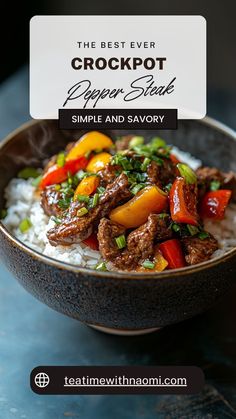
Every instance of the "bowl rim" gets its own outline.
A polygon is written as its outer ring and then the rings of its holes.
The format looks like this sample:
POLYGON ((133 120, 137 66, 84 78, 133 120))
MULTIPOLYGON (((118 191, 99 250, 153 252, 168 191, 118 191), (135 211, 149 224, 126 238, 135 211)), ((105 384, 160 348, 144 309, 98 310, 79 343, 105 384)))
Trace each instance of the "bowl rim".
MULTIPOLYGON (((142 280, 155 279, 155 281, 165 278, 174 278, 177 276, 184 276, 218 266, 220 264, 230 259, 234 256, 236 256, 236 247, 229 250, 222 255, 196 265, 188 266, 181 268, 169 270, 157 273, 153 272, 148 273, 134 272, 102 271, 98 271, 58 260, 42 254, 26 245, 11 234, 0 220, 0 232, 9 240, 11 244, 30 256, 34 259, 54 267, 78 274, 91 275, 101 278, 108 279, 108 278, 142 280)), ((231 137, 236 142, 236 132, 224 124, 210 117, 207 116, 200 120, 196 120, 201 124, 206 125, 219 131, 231 137)), ((44 120, 40 119, 34 120, 33 119, 26 122, 7 135, 4 139, 0 141, 0 150, 6 146, 16 135, 32 126, 39 124, 44 120)))

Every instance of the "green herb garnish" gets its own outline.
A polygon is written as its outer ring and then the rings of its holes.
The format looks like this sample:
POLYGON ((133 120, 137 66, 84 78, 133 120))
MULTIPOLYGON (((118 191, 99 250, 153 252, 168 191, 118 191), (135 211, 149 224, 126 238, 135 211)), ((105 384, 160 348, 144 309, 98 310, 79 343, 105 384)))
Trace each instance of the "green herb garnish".
POLYGON ((26 218, 22 220, 19 225, 19 230, 20 228, 21 233, 24 233, 28 231, 32 226, 32 224, 29 218, 26 218))
POLYGON ((156 148, 163 148, 161 147, 165 148, 166 146, 166 142, 162 139, 159 137, 154 137, 153 139, 152 137, 151 144, 151 145, 155 147, 156 148))
POLYGON ((100 262, 102 263, 98 263, 95 267, 95 270, 102 271, 107 271, 107 268, 105 262, 100 262))
POLYGON ((99 194, 97 193, 95 193, 92 198, 90 206, 91 208, 95 208, 97 205, 99 201, 99 194))
POLYGON ((57 158, 56 162, 58 167, 63 167, 65 164, 65 154, 64 152, 60 152, 57 156, 57 158))
POLYGON ((77 200, 80 202, 83 202, 88 203, 89 201, 89 196, 87 195, 82 195, 78 194, 77 196, 77 200))
POLYGON ((146 172, 147 168, 151 161, 151 159, 146 157, 145 158, 141 166, 141 168, 142 172, 146 172))
POLYGON ((71 201, 71 197, 64 197, 64 198, 59 200, 58 202, 58 206, 62 209, 68 209, 68 208, 70 205, 71 201))
POLYGON ((85 173, 82 169, 80 170, 76 173, 76 177, 80 180, 82 180, 85 176, 86 178, 86 171, 85 173))
POLYGON ((129 144, 129 148, 132 148, 143 144, 144 142, 144 137, 140 136, 134 136, 131 140, 129 144))
POLYGON ((80 208, 77 212, 77 216, 79 217, 82 217, 88 213, 88 209, 84 207, 80 208))
POLYGON ((193 236, 199 233, 199 228, 195 226, 188 224, 187 223, 187 228, 191 236, 193 236))
POLYGON ((171 227, 174 232, 180 232, 181 228, 179 224, 175 223, 173 223, 172 222, 171 227))
POLYGON ((211 180, 210 186, 210 190, 213 191, 219 190, 221 185, 220 181, 214 180, 212 182, 211 180))
POLYGON ((35 178, 32 180, 31 185, 37 188, 41 181, 43 176, 41 175, 39 175, 39 176, 35 178))
POLYGON ((38 177, 40 173, 39 169, 38 169, 31 167, 27 167, 18 172, 17 177, 25 180, 31 178, 38 178, 38 177))
POLYGON ((136 195, 139 191, 145 187, 145 185, 140 183, 138 184, 137 184, 131 188, 131 193, 134 195, 136 195))
POLYGON ((58 217, 53 216, 52 219, 53 220, 56 225, 57 223, 57 225, 61 223, 61 219, 58 217))
POLYGON ((4 219, 7 215, 7 210, 6 209, 2 209, 0 212, 0 219, 4 219))
POLYGON ((169 193, 171 189, 172 185, 172 183, 168 183, 164 188, 165 192, 169 193))
POLYGON ((203 231, 199 233, 198 236, 199 239, 203 240, 209 237, 209 233, 208 233, 204 231, 203 231))
POLYGON ((161 219, 166 219, 164 218, 168 217, 170 216, 166 213, 161 213, 157 215, 159 216, 158 217, 161 219))
POLYGON ((125 156, 120 153, 118 153, 112 158, 111 163, 113 165, 120 165, 125 170, 132 170, 133 168, 133 167, 129 159, 125 156))
POLYGON ((100 186, 98 188, 97 186, 97 191, 99 194, 103 194, 104 193, 106 189, 104 187, 100 186))
POLYGON ((115 242, 116 242, 118 248, 121 249, 125 247, 126 247, 126 239, 124 233, 123 235, 119 235, 121 236, 115 238, 115 242))
POLYGON ((197 181, 197 177, 193 170, 187 165, 182 163, 178 163, 177 165, 178 171, 179 169, 180 174, 185 180, 188 184, 195 184, 197 181))
POLYGON ((145 260, 142 264, 143 267, 147 269, 154 269, 155 265, 154 263, 149 260, 145 260))

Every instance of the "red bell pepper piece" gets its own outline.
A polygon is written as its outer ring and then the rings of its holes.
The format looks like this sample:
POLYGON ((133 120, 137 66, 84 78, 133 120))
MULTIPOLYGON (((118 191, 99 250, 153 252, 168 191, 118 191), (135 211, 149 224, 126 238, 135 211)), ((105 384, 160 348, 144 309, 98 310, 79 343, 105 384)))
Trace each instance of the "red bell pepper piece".
POLYGON ((203 218, 211 218, 215 220, 222 220, 224 217, 226 208, 232 195, 232 191, 230 190, 222 189, 220 190, 207 192, 204 196, 201 202, 200 207, 200 213, 203 218))
POLYGON ((194 225, 198 225, 197 201, 196 184, 187 184, 184 178, 178 177, 174 182, 171 188, 169 196, 170 204, 170 209, 172 220, 177 223, 184 223, 194 225))
POLYGON ((88 164, 88 160, 84 156, 80 156, 79 158, 73 160, 69 160, 65 163, 63 167, 60 167, 56 164, 50 167, 49 168, 43 176, 39 186, 40 189, 44 189, 46 187, 50 185, 61 183, 67 179, 69 172, 72 176, 73 175, 78 171, 85 168, 88 164))
POLYGON ((168 268, 173 269, 184 267, 186 264, 183 251, 181 245, 180 241, 177 239, 172 239, 164 242, 160 244, 159 248, 164 258, 167 260, 168 264, 168 268))
POLYGON ((90 235, 87 239, 83 240, 83 243, 89 247, 93 250, 99 250, 99 244, 97 239, 97 235, 93 233, 93 234, 90 235))

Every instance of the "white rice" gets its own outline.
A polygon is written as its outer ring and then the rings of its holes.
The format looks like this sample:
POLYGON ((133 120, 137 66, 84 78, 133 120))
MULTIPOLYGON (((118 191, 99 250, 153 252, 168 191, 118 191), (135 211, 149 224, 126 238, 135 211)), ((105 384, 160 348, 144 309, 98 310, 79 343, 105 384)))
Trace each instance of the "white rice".
MULTIPOLYGON (((82 243, 69 246, 51 246, 46 235, 47 231, 55 225, 53 219, 45 215, 43 210, 40 205, 40 200, 38 196, 35 192, 35 187, 32 186, 32 179, 26 180, 15 178, 10 181, 5 191, 7 215, 3 223, 12 234, 29 247, 43 254, 52 258, 76 265, 93 268, 101 261, 101 256, 99 252, 92 250, 82 243), (20 222, 26 218, 30 220, 33 226, 24 233, 20 233, 19 226, 20 222)), ((214 235, 218 240, 221 248, 215 252, 213 257, 219 256, 230 249, 236 246, 236 240, 235 236, 236 226, 236 205, 232 205, 226 210, 226 215, 224 220, 220 222, 206 221, 204 228, 214 235)), ((188 164, 195 170, 201 166, 201 161, 194 158, 188 153, 183 152, 173 147, 173 152, 182 161, 188 164)))
POLYGON ((86 267, 94 267, 101 259, 100 253, 91 249, 82 243, 69 246, 59 246, 55 247, 50 245, 46 235, 47 231, 55 225, 53 219, 44 214, 44 212, 40 204, 40 200, 38 196, 35 192, 36 188, 31 185, 33 179, 23 180, 24 179, 13 178, 10 182, 5 190, 6 205, 7 211, 7 215, 3 222, 9 231, 21 241, 29 247, 49 257, 69 263, 86 267), (30 220, 33 226, 24 233, 22 233, 19 228, 20 222, 26 218, 30 220))

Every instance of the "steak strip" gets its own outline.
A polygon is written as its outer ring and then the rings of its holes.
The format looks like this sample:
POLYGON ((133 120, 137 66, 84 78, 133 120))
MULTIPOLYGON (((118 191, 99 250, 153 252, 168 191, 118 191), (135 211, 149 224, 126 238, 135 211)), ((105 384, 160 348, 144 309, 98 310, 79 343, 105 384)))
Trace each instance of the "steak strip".
POLYGON ((209 236, 203 240, 197 237, 188 237, 182 238, 181 243, 182 241, 183 248, 185 255, 185 259, 188 265, 194 265, 200 263, 209 259, 212 255, 219 247, 217 240, 210 234, 208 232, 209 236))
POLYGON ((134 270, 146 259, 152 259, 154 255, 155 245, 158 240, 166 240, 172 237, 172 232, 168 225, 170 221, 169 217, 162 218, 160 215, 150 214, 146 223, 130 233, 127 237, 127 245, 124 250, 120 250, 116 245, 115 238, 124 233, 125 231, 124 227, 105 218, 101 219, 98 229, 98 233, 99 249, 103 258, 107 262, 111 262, 117 268, 121 270, 134 270))
POLYGON ((48 231, 47 236, 51 245, 55 246, 60 245, 68 245, 79 242, 89 237, 96 228, 101 218, 109 214, 110 211, 116 206, 131 197, 131 193, 129 189, 129 183, 127 177, 123 172, 112 184, 108 185, 97 206, 89 211, 86 215, 79 217, 77 213, 83 204, 77 201, 72 202, 66 215, 62 218, 61 223, 48 231))

